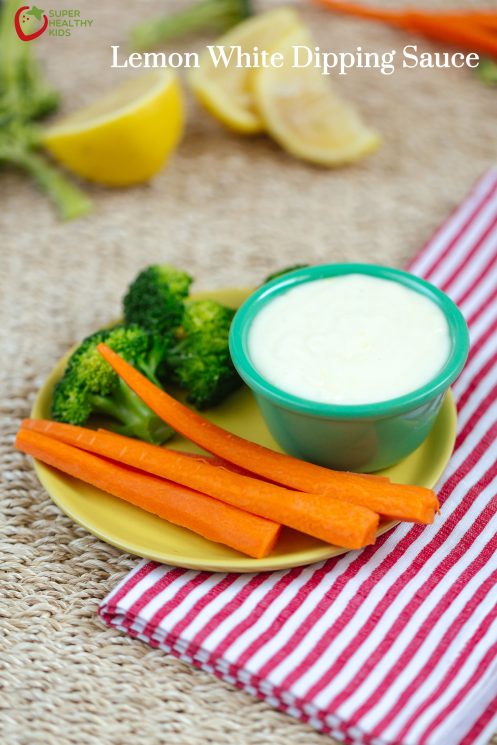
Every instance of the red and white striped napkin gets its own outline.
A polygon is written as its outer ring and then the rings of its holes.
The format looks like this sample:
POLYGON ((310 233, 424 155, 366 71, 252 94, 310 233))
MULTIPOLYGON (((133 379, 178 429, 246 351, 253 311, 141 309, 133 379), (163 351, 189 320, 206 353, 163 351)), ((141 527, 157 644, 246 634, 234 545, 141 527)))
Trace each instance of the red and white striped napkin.
POLYGON ((497 724, 497 170, 483 177, 461 205, 422 250, 409 269, 445 290, 459 304, 470 326, 472 347, 467 365, 454 387, 459 409, 459 428, 455 453, 438 488, 442 510, 432 527, 402 525, 380 538, 375 546, 311 566, 276 572, 238 575, 184 570, 144 561, 104 600, 99 612, 105 622, 217 675, 336 738, 363 745, 467 745, 487 742, 497 724))

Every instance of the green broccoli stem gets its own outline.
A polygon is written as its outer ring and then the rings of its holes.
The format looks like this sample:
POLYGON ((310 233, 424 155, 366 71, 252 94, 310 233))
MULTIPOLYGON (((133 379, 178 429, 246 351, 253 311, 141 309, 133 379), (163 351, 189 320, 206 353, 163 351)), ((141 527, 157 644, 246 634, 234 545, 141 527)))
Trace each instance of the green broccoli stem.
POLYGON ((174 435, 174 431, 165 423, 154 415, 150 415, 150 419, 137 422, 129 425, 117 425, 113 423, 109 425, 109 430, 124 436, 136 438, 154 445, 161 445, 169 440, 174 435))
POLYGON ((109 429, 123 435, 137 438, 155 444, 161 444, 172 437, 174 431, 162 420, 123 382, 119 382, 111 397, 105 397, 93 394, 90 398, 95 412, 106 415, 116 420, 122 424, 110 424, 109 429))
POLYGON ((23 148, 8 158, 9 162, 26 170, 33 178, 39 187, 52 201, 63 219, 68 220, 84 215, 92 208, 91 200, 77 187, 70 182, 57 168, 53 166, 41 155, 27 148, 23 148))
POLYGON ((146 362, 142 360, 139 366, 139 371, 149 379, 153 383, 160 388, 162 387, 160 380, 156 373, 162 367, 165 362, 165 355, 164 351, 160 349, 160 344, 154 344, 150 352, 149 358, 146 362))
POLYGON ((251 14, 250 0, 201 0, 185 10, 163 17, 144 22, 133 28, 131 40, 133 48, 140 50, 154 47, 163 42, 205 29, 212 29, 218 31, 225 31, 238 23, 251 14))

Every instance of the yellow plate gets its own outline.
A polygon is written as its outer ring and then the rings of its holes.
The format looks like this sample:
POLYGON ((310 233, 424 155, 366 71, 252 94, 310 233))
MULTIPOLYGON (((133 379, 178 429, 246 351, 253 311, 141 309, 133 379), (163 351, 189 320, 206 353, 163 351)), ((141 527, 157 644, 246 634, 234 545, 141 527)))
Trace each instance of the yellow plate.
MULTIPOLYGON (((186 529, 181 528, 40 463, 35 461, 35 467, 41 482, 53 500, 69 517, 102 540, 130 553, 180 567, 228 572, 247 572, 283 569, 312 563, 344 553, 345 549, 332 546, 285 527, 273 553, 263 560, 252 559, 220 544, 206 540, 186 529)), ((407 458, 383 472, 397 482, 433 487, 443 472, 453 450, 456 428, 456 407, 449 391, 431 433, 423 444, 407 458)), ((231 431, 274 449, 280 450, 268 432, 250 391, 245 387, 232 395, 224 404, 206 413, 211 420, 231 431)), ((66 360, 64 357, 54 368, 39 393, 32 411, 33 418, 48 418, 53 386, 62 374, 66 360)), ((212 298, 236 308, 250 293, 247 289, 227 289, 209 293, 198 294, 196 298, 212 298)), ((170 443, 177 449, 195 451, 196 447, 179 435, 170 443)), ((390 522, 382 525, 378 534, 386 532, 398 523, 390 522)))

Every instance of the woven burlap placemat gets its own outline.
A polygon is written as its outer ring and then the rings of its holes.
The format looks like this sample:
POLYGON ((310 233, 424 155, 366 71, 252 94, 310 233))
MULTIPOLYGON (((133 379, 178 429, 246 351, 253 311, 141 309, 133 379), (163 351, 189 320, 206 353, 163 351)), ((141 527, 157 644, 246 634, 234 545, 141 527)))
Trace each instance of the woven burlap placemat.
MULTIPOLYGON (((91 536, 60 512, 39 484, 28 459, 14 452, 11 444, 20 419, 28 414, 37 390, 58 358, 77 340, 119 314, 119 297, 136 271, 150 262, 168 261, 189 269, 201 289, 257 283, 270 270, 295 262, 361 260, 402 266, 464 195, 474 180, 496 160, 497 92, 481 85, 467 70, 398 71, 387 78, 374 71, 355 71, 336 83, 383 135, 385 144, 379 153, 357 166, 332 173, 293 160, 263 137, 247 141, 226 132, 190 102, 190 117, 184 141, 166 170, 149 186, 113 192, 91 187, 96 209, 89 217, 66 225, 59 222, 44 198, 19 174, 0 175, 1 500, 2 515, 0 593, 1 654, 0 741, 10 745, 119 745, 138 741, 147 745, 330 744, 330 739, 237 690, 166 655, 105 627, 95 617, 99 601, 138 561, 91 536)), ((113 0, 85 0, 82 14, 95 20, 92 28, 61 39, 43 38, 37 48, 49 76, 63 92, 67 111, 87 101, 125 73, 110 69, 110 43, 125 43, 127 29, 140 18, 169 5, 162 0, 126 4, 113 0)), ((401 48, 413 39, 377 25, 334 17, 309 6, 304 12, 323 47, 384 49, 401 48)))

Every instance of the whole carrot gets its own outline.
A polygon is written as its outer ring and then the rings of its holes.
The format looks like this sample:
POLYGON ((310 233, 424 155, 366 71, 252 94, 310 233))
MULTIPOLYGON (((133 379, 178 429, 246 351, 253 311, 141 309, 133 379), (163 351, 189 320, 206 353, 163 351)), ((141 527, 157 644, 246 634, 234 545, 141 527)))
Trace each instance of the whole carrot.
POLYGON ((147 474, 137 472, 46 436, 38 432, 21 429, 16 437, 16 448, 66 473, 173 523, 191 530, 210 540, 224 544, 236 550, 258 559, 267 556, 274 546, 281 527, 273 522, 241 510, 205 495, 147 474))
POLYGON ((113 433, 92 430, 45 420, 25 420, 22 425, 23 429, 39 432, 75 446, 184 485, 240 508, 283 524, 330 543, 348 548, 357 549, 374 542, 379 516, 367 508, 345 503, 327 496, 291 491, 282 487, 232 472, 200 461, 194 462, 188 456, 113 433))
POLYGON ((153 411, 177 431, 204 449, 239 466, 279 484, 308 493, 325 495, 366 507, 380 514, 396 518, 403 509, 404 518, 424 523, 433 522, 434 511, 439 508, 438 501, 433 491, 422 487, 399 485, 352 474, 336 471, 312 464, 275 451, 244 439, 221 428, 185 406, 157 387, 105 345, 101 343, 98 347, 100 352, 118 374, 153 411), (405 518, 406 507, 413 510, 412 517, 405 518))

